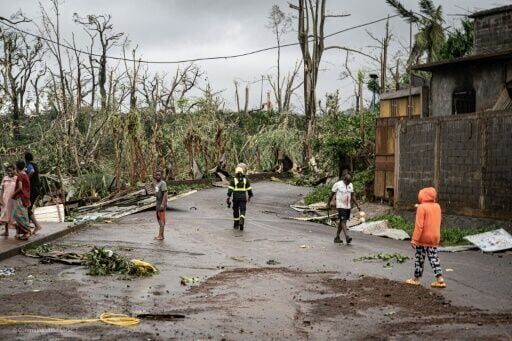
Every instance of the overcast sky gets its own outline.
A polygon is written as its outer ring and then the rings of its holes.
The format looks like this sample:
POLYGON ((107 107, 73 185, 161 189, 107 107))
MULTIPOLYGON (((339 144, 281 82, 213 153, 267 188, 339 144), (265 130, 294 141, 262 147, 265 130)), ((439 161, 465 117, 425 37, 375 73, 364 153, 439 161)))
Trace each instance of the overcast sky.
MULTIPOLYGON (((73 12, 80 15, 95 14, 112 14, 115 31, 126 33, 132 42, 138 45, 144 59, 153 60, 176 60, 241 53, 275 45, 275 38, 267 27, 269 11, 273 4, 277 4, 286 12, 292 13, 287 4, 296 0, 148 0, 141 1, 129 0, 66 0, 61 3, 61 23, 63 35, 69 39, 71 32, 77 32, 78 44, 85 46, 87 40, 80 33, 81 29, 73 21, 73 12)), ((250 82, 260 79, 262 74, 275 73, 276 51, 269 51, 254 55, 235 59, 197 62, 207 76, 207 80, 215 90, 223 90, 227 105, 232 107, 234 100, 234 90, 233 81, 250 82)), ((326 25, 326 34, 394 14, 393 10, 382 0, 327 0, 328 10, 333 13, 350 13, 349 17, 329 19, 326 25)), ((329 50, 324 54, 318 89, 319 98, 332 91, 339 90, 342 98, 342 109, 353 106, 353 85, 349 79, 339 80, 346 54, 336 50, 329 50)), ((433 0, 437 4, 442 3, 447 26, 455 26, 460 19, 457 15, 512 3, 510 0, 433 0)), ((325 45, 336 44, 371 52, 370 46, 374 44, 363 27, 328 39, 325 45)), ((0 15, 6 17, 21 9, 29 18, 40 19, 39 0, 0 0, 0 15)), ((399 18, 393 18, 390 25, 394 34, 393 51, 400 49, 399 41, 408 46, 408 26, 399 18)), ((300 50, 298 46, 282 49, 282 72, 290 70, 295 62, 300 59, 300 50)), ((364 57, 353 55, 350 61, 355 70, 377 71, 378 66, 364 57)), ((254 83, 250 85, 251 91, 251 106, 260 106, 260 83, 254 83)), ((377 36, 382 36, 384 23, 379 23, 365 28, 377 36)), ((152 65, 149 70, 174 72, 176 65, 152 65)), ((291 32, 283 38, 284 43, 297 41, 296 32, 291 32)), ((406 7, 416 9, 418 0, 402 0, 406 7)), ((49 8, 49 0, 41 0, 42 5, 49 8)), ((111 51, 112 55, 119 55, 119 51, 111 51)), ((270 87, 264 83, 264 92, 270 87)))

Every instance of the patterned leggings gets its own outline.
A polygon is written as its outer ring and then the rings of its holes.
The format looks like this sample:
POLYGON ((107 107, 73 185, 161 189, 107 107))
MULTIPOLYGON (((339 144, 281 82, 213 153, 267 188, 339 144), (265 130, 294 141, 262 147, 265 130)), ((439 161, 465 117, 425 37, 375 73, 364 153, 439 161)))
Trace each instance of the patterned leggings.
POLYGON ((415 263, 415 274, 414 274, 416 278, 420 278, 423 274, 425 258, 427 255, 431 266, 435 273, 436 277, 442 276, 442 271, 436 247, 432 247, 416 246, 415 263))

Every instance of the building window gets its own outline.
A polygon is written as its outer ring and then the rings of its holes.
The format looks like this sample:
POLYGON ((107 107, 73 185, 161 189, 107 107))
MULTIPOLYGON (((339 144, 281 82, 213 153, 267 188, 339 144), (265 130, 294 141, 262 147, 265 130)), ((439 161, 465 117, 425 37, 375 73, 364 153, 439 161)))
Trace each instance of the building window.
POLYGON ((392 99, 391 102, 391 117, 394 117, 399 116, 398 111, 398 99, 392 99))
POLYGON ((456 91, 453 93, 452 102, 453 103, 452 114, 457 115, 455 114, 474 113, 476 110, 476 98, 474 90, 464 90, 460 91, 456 91))

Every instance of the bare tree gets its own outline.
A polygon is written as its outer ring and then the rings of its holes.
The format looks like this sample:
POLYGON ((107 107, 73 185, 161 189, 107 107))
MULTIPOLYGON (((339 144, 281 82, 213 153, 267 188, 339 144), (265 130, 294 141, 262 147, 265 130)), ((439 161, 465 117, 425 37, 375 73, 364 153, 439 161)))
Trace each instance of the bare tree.
POLYGON ((318 79, 319 68, 322 56, 325 49, 324 38, 324 29, 326 18, 331 17, 342 17, 348 15, 335 15, 326 13, 326 0, 297 0, 299 5, 290 4, 291 8, 297 10, 298 14, 298 39, 302 54, 303 59, 304 81, 304 103, 307 128, 304 145, 305 161, 311 160, 312 155, 312 143, 315 133, 316 109, 316 87, 318 79))
POLYGON ((240 98, 238 88, 238 81, 235 80, 234 82, 235 90, 235 97, 237 108, 237 112, 240 112, 240 98))
POLYGON ((390 43, 393 35, 390 31, 389 26, 389 19, 386 21, 384 37, 380 38, 377 37, 367 30, 367 34, 378 44, 377 48, 381 50, 380 55, 380 88, 382 92, 385 92, 387 87, 388 53, 390 43))
POLYGON ((58 0, 50 0, 55 17, 53 18, 40 3, 40 7, 42 14, 42 28, 40 28, 42 35, 46 37, 45 42, 49 51, 55 58, 57 62, 59 82, 57 83, 51 69, 47 69, 52 73, 53 83, 55 87, 54 91, 56 96, 56 104, 61 115, 64 115, 67 109, 67 99, 65 85, 65 78, 63 60, 61 49, 60 16, 59 4, 58 0))
POLYGON ((3 54, 0 58, 0 62, 2 65, 3 89, 9 100, 12 114, 13 128, 13 135, 17 140, 20 136, 20 121, 25 113, 25 96, 32 77, 36 70, 38 64, 42 62, 43 48, 40 38, 30 42, 26 36, 17 32, 0 30, 0 41, 3 46, 3 54))
POLYGON ((290 111, 291 105, 291 99, 296 90, 303 84, 303 81, 296 83, 297 76, 301 66, 301 62, 297 62, 292 72, 287 75, 286 79, 284 95, 283 105, 282 109, 286 112, 290 111))
POLYGON ((116 45, 124 34, 125 33, 113 33, 113 25, 111 22, 111 15, 88 15, 85 17, 81 17, 75 13, 74 18, 75 22, 79 23, 92 32, 97 33, 101 47, 98 75, 98 82, 101 100, 101 110, 104 111, 107 109, 108 100, 106 87, 107 81, 107 53, 112 47, 116 45))
POLYGON ((176 113, 176 102, 179 101, 183 102, 186 94, 197 85, 198 81, 203 74, 199 67, 194 64, 189 64, 186 66, 177 68, 169 87, 163 86, 162 88, 163 94, 161 103, 163 112, 167 112, 176 113))
POLYGON ((281 40, 283 35, 287 33, 290 29, 292 24, 292 20, 290 16, 285 14, 278 5, 273 5, 268 18, 269 22, 267 27, 271 29, 275 36, 277 45, 277 79, 274 85, 269 77, 269 82, 271 83, 274 90, 275 97, 279 112, 283 111, 283 85, 281 82, 281 68, 280 64, 281 48, 281 40))
POLYGON ((132 56, 132 64, 129 68, 127 61, 126 54, 126 48, 128 47, 129 43, 126 38, 123 45, 123 49, 124 63, 126 72, 129 82, 129 104, 130 110, 134 110, 136 108, 137 100, 136 94, 137 92, 137 87, 141 65, 140 58, 137 62, 136 57, 136 53, 138 46, 133 49, 131 54, 132 56))

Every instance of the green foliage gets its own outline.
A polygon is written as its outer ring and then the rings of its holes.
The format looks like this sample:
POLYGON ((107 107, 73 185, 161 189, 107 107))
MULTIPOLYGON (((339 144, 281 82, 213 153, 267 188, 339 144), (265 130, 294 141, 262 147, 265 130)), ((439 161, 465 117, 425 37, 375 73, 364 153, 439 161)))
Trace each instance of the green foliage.
POLYGON ((116 253, 111 250, 106 249, 102 247, 102 248, 93 247, 89 252, 84 255, 84 259, 86 260, 89 270, 87 274, 94 276, 104 276, 112 274, 128 274, 131 270, 130 262, 125 258, 116 253))
POLYGON ((304 197, 304 201, 306 205, 308 205, 319 202, 327 202, 330 194, 331 192, 331 186, 322 185, 316 187, 309 193, 304 197))
POLYGON ((374 167, 367 167, 369 168, 357 172, 353 175, 352 180, 353 186, 358 199, 366 200, 366 189, 373 183, 374 179, 374 167))
POLYGON ((49 244, 43 243, 45 244, 39 244, 35 246, 25 249, 23 249, 23 253, 32 255, 45 254, 51 251, 51 247, 49 244))
POLYGON ((496 229, 496 227, 488 227, 468 228, 450 227, 441 229, 441 241, 443 245, 460 245, 471 244, 463 238, 466 236, 492 231, 496 229))
POLYGON ((386 2, 396 10, 398 14, 410 22, 418 25, 418 31, 415 35, 413 49, 410 58, 410 62, 418 63, 425 54, 427 62, 433 62, 441 59, 441 50, 445 41, 445 37, 443 25, 444 22, 441 4, 437 8, 432 0, 419 0, 419 15, 404 7, 398 0, 386 0, 386 2))
POLYGON ((393 260, 396 263, 401 264, 409 260, 409 257, 403 255, 399 253, 394 253, 390 254, 384 253, 379 253, 377 254, 368 256, 364 256, 357 258, 354 259, 354 261, 381 261, 386 263, 382 266, 386 268, 391 268, 393 260))
POLYGON ((76 192, 75 196, 79 198, 88 197, 103 197, 107 196, 110 192, 110 186, 114 180, 113 176, 97 172, 99 173, 86 173, 78 177, 74 181, 74 185, 76 192))
POLYGON ((472 52, 473 48, 473 43, 474 29, 473 22, 466 18, 461 20, 462 29, 457 28, 455 31, 448 34, 448 38, 443 46, 441 51, 441 55, 443 59, 452 59, 462 57, 468 55, 472 52))
POLYGON ((392 214, 388 214, 390 215, 385 215, 379 216, 369 219, 368 220, 368 221, 372 221, 387 220, 389 223, 391 228, 403 230, 409 234, 411 237, 414 230, 414 224, 411 223, 406 220, 401 216, 392 214))
MULTIPOLYGON (((471 243, 462 238, 466 236, 487 232, 491 231, 496 229, 496 227, 485 227, 471 228, 449 227, 445 227, 441 229, 441 244, 446 246, 453 245, 466 245, 471 243)), ((367 221, 387 220, 389 223, 391 228, 399 229, 403 230, 409 234, 409 236, 412 236, 414 229, 414 224, 407 221, 402 217, 398 215, 390 214, 392 215, 385 215, 372 218, 367 221)))
POLYGON ((319 118, 318 123, 318 134, 313 144, 316 155, 317 161, 322 171, 328 174, 340 176, 343 169, 352 169, 354 187, 357 196, 364 199, 367 190, 373 182, 373 173, 375 137, 376 112, 352 113, 344 113, 339 111, 336 105, 337 101, 332 99, 338 96, 327 94, 327 100, 328 106, 326 109, 326 114, 319 118), (363 118, 363 126, 360 125, 363 118), (361 127, 364 133, 362 135, 361 127))
POLYGON ((83 259, 85 260, 89 270, 86 274, 93 276, 105 276, 113 274, 140 276, 152 276, 155 272, 143 271, 127 259, 113 251, 103 248, 105 247, 99 248, 95 246, 87 253, 83 255, 83 259))

